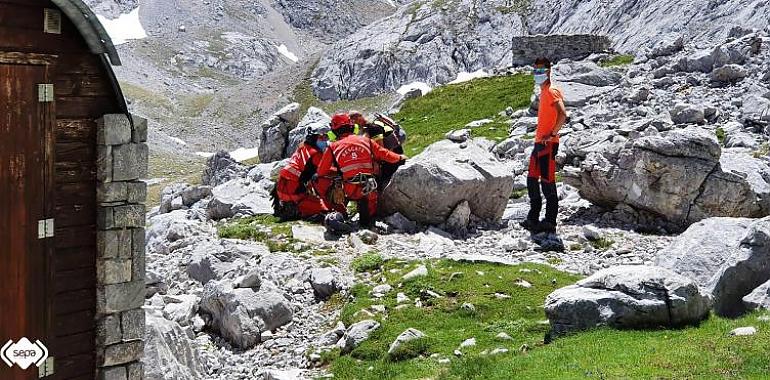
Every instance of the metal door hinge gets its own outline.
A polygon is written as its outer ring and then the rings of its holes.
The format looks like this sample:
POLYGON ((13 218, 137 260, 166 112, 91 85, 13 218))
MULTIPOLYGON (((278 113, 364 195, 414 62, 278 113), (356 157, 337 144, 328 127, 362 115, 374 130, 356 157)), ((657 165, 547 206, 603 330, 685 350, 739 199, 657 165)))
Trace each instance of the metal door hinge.
POLYGON ((48 357, 40 367, 38 367, 38 377, 41 378, 49 376, 54 375, 55 372, 54 367, 54 358, 52 357, 48 357))
POLYGON ((54 220, 52 217, 51 219, 39 220, 38 223, 38 239, 43 239, 53 237, 55 236, 55 227, 54 220))
POLYGON ((43 103, 52 102, 54 101, 54 84, 38 84, 38 98, 39 102, 43 103))

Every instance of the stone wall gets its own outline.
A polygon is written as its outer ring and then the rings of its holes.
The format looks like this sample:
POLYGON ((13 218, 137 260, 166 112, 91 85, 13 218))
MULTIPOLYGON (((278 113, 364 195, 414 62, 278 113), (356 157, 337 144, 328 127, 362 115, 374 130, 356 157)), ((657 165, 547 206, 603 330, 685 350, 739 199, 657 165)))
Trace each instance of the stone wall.
POLYGON ((532 65, 535 59, 542 57, 549 58, 554 64, 562 59, 581 60, 593 53, 597 53, 606 52, 611 50, 611 41, 608 36, 581 34, 574 35, 543 35, 521 36, 514 37, 512 45, 513 57, 513 66, 519 66, 532 65))
POLYGON ((138 179, 146 177, 148 156, 147 137, 147 120, 135 116, 133 127, 126 115, 110 114, 98 120, 97 139, 98 149, 97 170, 97 297, 96 324, 97 378, 105 380, 139 380, 143 378, 142 365, 139 361, 143 355, 145 315, 142 309, 145 291, 145 216, 146 184, 138 179))

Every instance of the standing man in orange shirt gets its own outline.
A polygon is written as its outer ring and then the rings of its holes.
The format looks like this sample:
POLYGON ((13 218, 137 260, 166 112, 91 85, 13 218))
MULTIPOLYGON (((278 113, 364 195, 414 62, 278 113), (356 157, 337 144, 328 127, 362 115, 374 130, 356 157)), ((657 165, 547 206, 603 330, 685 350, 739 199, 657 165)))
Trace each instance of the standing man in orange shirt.
POLYGON ((551 62, 545 58, 538 58, 534 66, 534 80, 540 91, 537 126, 534 149, 530 158, 527 184, 531 207, 527 219, 520 223, 522 227, 534 233, 543 232, 555 233, 558 210, 558 199, 556 183, 556 163, 555 159, 558 151, 559 141, 558 133, 568 119, 561 91, 551 85, 551 62), (542 207, 541 187, 546 201, 546 210, 545 219, 541 222, 539 218, 542 207))

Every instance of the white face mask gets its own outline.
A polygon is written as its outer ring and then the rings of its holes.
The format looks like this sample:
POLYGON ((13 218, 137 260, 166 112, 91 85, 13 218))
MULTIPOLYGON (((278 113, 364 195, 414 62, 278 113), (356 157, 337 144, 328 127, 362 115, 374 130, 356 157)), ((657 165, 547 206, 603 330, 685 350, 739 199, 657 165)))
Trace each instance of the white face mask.
POLYGON ((545 83, 548 79, 548 78, 547 74, 535 74, 534 77, 535 82, 537 85, 541 85, 545 83))

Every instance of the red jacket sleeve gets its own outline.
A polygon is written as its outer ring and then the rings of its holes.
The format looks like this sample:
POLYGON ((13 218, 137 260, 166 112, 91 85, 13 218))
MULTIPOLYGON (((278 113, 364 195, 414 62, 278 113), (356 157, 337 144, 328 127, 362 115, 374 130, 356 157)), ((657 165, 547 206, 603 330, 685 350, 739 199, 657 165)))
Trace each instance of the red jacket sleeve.
POLYGON ((320 162, 318 166, 317 172, 319 177, 326 176, 331 176, 336 174, 336 169, 333 165, 333 154, 330 146, 324 152, 320 162))
POLYGON ((374 156, 377 161, 383 161, 394 164, 399 162, 401 159, 401 155, 398 154, 386 149, 378 144, 371 142, 371 148, 374 156))

